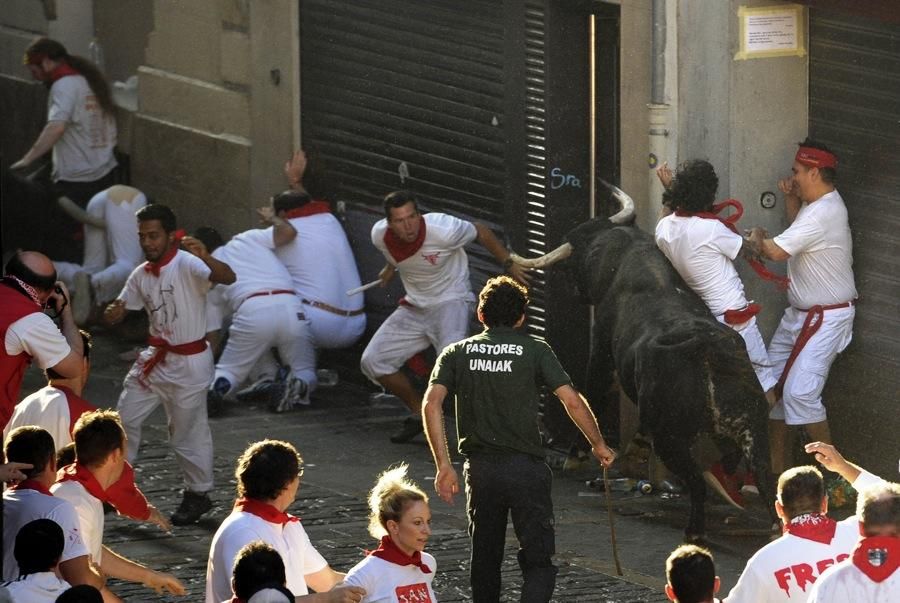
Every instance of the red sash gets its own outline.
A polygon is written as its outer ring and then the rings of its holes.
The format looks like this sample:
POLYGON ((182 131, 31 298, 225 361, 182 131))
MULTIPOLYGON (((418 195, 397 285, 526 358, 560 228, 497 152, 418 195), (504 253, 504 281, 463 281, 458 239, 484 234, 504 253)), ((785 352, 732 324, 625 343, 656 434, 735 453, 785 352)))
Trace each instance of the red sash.
POLYGON ((737 325, 745 323, 758 314, 761 310, 761 305, 754 303, 750 303, 745 308, 738 310, 726 310, 723 316, 725 323, 731 325, 737 325))
POLYGON ((299 207, 287 211, 285 215, 286 219, 301 218, 317 214, 328 213, 331 211, 329 203, 327 201, 319 200, 313 200, 299 207))
POLYGON ((422 561, 422 556, 420 551, 416 551, 411 556, 400 550, 390 537, 386 535, 382 537, 378 548, 368 554, 401 566, 413 565, 419 568, 423 573, 428 574, 432 573, 431 569, 422 561))
POLYGON ((182 344, 173 345, 158 337, 149 337, 147 343, 156 348, 155 352, 144 364, 141 370, 141 376, 139 380, 146 385, 146 379, 156 365, 164 362, 169 352, 181 355, 192 355, 201 353, 207 349, 207 341, 202 339, 182 344))
POLYGON ((424 217, 420 216, 420 225, 419 232, 415 240, 410 242, 406 242, 397 237, 389 227, 386 231, 383 240, 392 258, 399 263, 412 256, 421 248, 424 243, 426 232, 426 223, 424 217))
POLYGON ((802 538, 825 544, 829 544, 833 539, 836 532, 837 522, 823 514, 817 513, 810 513, 801 515, 792 519, 783 529, 784 532, 802 538))
POLYGON ((288 523, 299 522, 300 518, 279 510, 272 505, 261 501, 245 498, 240 498, 235 502, 234 509, 255 515, 270 523, 280 524, 283 525, 288 523))
POLYGON ((820 328, 824 320, 824 312, 828 310, 843 308, 852 306, 854 302, 850 301, 839 304, 828 305, 824 306, 814 306, 810 309, 806 310, 807 314, 800 332, 793 346, 781 375, 774 389, 776 399, 782 398, 784 385, 791 368, 799 354, 808 342, 820 328))
MULTIPOLYGON (((689 212, 679 209, 675 211, 675 215, 681 217, 696 217, 704 219, 713 219, 717 220, 724 225, 735 234, 739 234, 736 225, 743 213, 743 208, 741 203, 735 199, 728 199, 712 206, 712 212, 689 212), (717 216, 727 207, 731 207, 735 209, 735 213, 725 218, 717 216)), ((789 282, 788 278, 769 271, 760 260, 752 259, 747 260, 751 267, 761 278, 775 283, 779 289, 783 290, 787 289, 789 282)))
POLYGON ((875 536, 861 539, 854 550, 852 557, 852 563, 869 578, 876 583, 882 582, 892 575, 900 566, 900 537, 892 536, 875 536))

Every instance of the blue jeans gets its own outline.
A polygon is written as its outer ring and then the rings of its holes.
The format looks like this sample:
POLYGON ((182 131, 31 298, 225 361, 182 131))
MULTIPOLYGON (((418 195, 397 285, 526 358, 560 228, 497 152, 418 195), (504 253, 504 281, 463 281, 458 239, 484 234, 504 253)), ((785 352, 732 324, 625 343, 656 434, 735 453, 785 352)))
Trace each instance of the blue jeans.
POLYGON ((473 454, 466 461, 464 471, 467 500, 468 530, 471 542, 470 579, 474 603, 497 603, 500 598, 500 569, 503 557, 508 514, 512 516, 513 526, 519 543, 518 560, 523 576, 521 603, 546 603, 551 599, 555 586, 557 569, 552 562, 555 546, 554 520, 551 494, 552 472, 544 461, 524 454, 473 454))

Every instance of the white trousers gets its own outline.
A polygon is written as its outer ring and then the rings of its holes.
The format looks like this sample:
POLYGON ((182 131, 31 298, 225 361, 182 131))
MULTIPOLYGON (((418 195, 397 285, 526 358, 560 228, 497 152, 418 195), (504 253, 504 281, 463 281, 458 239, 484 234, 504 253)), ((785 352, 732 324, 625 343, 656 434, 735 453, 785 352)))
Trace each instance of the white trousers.
POLYGON ((305 314, 308 307, 301 304, 295 295, 279 295, 252 297, 244 301, 232 319, 227 344, 216 366, 213 382, 224 376, 234 388, 240 385, 248 376, 256 363, 265 356, 272 357, 268 352, 273 347, 277 349, 281 360, 291 368, 294 376, 305 381, 312 391, 317 387, 315 351, 310 323, 305 314))
MULTIPOLYGON (((728 325, 738 332, 744 340, 750 360, 762 389, 766 392, 775 386, 777 382, 769 356, 763 339, 758 327, 756 318, 754 315, 749 321, 736 325, 728 325)), ((725 324, 723 315, 719 315, 716 319, 725 324)))
POLYGON ((303 303, 303 308, 310 322, 314 344, 316 348, 329 349, 339 349, 351 346, 362 336, 366 326, 366 317, 365 313, 350 317, 343 316, 303 303))
MULTIPOLYGON (((855 307, 825 310, 821 327, 807 343, 796 359, 784 384, 783 399, 778 401, 770 412, 770 419, 782 420, 789 425, 803 425, 825 421, 827 417, 821 396, 831 365, 838 354, 845 349, 852 339, 852 325, 855 314, 855 307)), ((780 323, 773 336, 768 349, 769 358, 773 365, 774 374, 780 376, 808 313, 789 306, 785 311, 780 323)))
POLYGON ((378 329, 362 354, 361 363, 361 370, 368 378, 377 383, 377 378, 397 372, 408 359, 432 345, 438 354, 448 345, 467 338, 469 324, 473 311, 473 303, 462 300, 453 300, 425 309, 404 305, 399 306, 378 329))
MULTIPOLYGON (((170 442, 183 475, 186 489, 196 492, 207 492, 213 488, 213 443, 208 420, 206 402, 207 390, 213 370, 211 350, 186 357, 169 353, 163 365, 159 365, 148 375, 145 386, 139 382, 141 358, 132 368, 124 380, 124 388, 117 405, 127 438, 127 457, 133 465, 137 459, 141 440, 142 424, 159 405, 163 403, 167 416, 170 442), (190 377, 173 380, 165 377, 172 372, 190 377)), ((142 354, 142 359, 148 356, 146 349, 142 354)))

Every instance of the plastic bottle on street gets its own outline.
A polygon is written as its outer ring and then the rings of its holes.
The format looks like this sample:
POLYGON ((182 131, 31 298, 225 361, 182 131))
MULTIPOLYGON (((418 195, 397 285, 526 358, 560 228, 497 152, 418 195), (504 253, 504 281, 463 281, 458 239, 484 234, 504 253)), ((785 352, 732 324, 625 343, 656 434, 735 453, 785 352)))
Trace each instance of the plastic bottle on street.
POLYGON ((647 480, 641 480, 637 483, 636 488, 641 494, 646 495, 652 493, 653 489, 653 486, 651 482, 647 480))

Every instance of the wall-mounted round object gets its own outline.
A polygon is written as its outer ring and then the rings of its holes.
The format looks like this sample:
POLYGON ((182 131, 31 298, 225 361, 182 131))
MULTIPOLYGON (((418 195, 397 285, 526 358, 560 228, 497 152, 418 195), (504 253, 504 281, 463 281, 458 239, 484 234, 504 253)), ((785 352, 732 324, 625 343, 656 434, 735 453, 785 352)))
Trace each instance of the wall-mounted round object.
POLYGON ((766 209, 772 209, 776 204, 776 196, 774 192, 770 191, 764 191, 760 196, 759 201, 761 206, 766 209))

